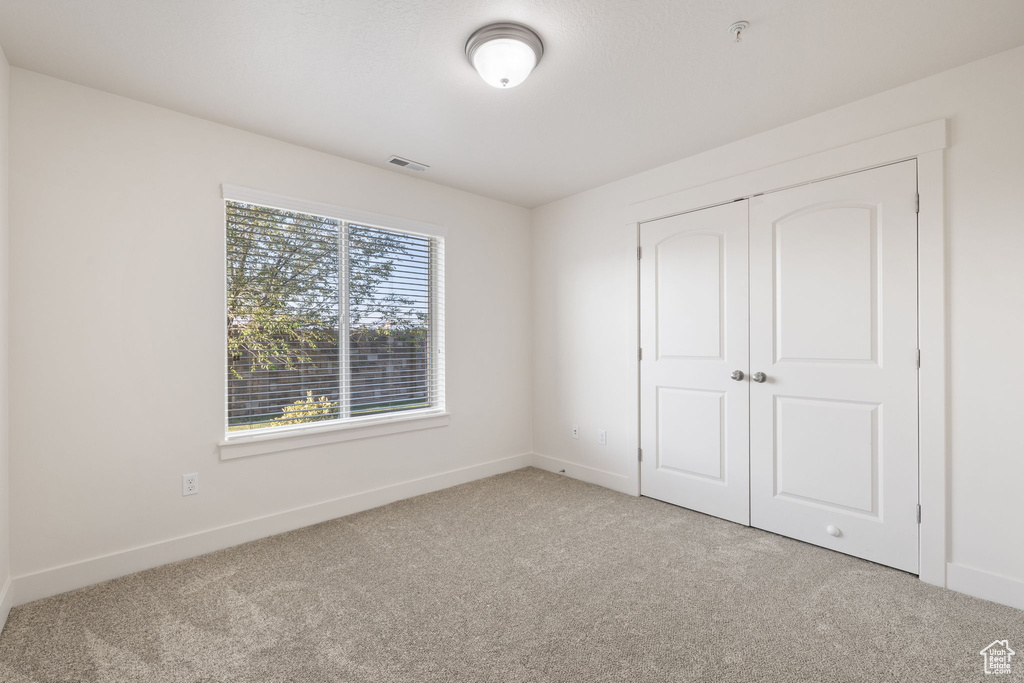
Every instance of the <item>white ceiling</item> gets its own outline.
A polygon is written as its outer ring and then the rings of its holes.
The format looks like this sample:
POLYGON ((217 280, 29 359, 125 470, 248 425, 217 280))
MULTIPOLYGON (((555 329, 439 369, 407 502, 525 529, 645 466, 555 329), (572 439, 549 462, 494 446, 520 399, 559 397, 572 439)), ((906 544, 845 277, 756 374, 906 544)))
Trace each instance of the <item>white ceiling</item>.
POLYGON ((381 167, 392 153, 431 165, 420 177, 529 208, 768 129, 1024 43, 1024 0, 0 0, 0 41, 10 64, 381 167), (546 51, 540 66, 522 86, 504 91, 488 87, 467 64, 463 50, 468 36, 481 25, 501 19, 529 24, 542 36, 546 51), (752 24, 738 45, 727 32, 728 25, 743 18, 752 24))

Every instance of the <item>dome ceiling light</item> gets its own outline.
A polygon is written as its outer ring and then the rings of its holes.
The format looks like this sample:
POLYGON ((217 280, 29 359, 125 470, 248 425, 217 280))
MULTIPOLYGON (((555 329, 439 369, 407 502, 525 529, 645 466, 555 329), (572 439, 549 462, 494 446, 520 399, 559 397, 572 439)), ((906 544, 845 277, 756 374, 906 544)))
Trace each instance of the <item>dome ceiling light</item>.
POLYGON ((523 82, 529 75, 539 62, 543 54, 543 44, 540 38, 532 29, 519 24, 506 22, 487 25, 474 32, 467 41, 465 49, 468 60, 487 84, 500 88, 511 88, 523 82))

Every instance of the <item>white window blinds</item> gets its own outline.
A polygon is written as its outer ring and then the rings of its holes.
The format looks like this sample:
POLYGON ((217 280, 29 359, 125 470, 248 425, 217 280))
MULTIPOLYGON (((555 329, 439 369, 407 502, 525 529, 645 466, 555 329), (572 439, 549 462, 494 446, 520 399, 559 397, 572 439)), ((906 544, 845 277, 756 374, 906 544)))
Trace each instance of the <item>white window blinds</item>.
POLYGON ((443 410, 443 243, 440 237, 227 199, 226 203, 227 287, 227 435, 252 435, 254 430, 283 430, 443 410))

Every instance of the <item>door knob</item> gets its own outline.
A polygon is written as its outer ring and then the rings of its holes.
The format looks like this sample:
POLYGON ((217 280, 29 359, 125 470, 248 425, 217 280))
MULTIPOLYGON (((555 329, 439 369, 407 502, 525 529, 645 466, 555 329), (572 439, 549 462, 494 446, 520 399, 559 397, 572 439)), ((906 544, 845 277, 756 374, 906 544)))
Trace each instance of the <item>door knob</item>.
POLYGON ((760 383, 764 383, 767 379, 766 373, 760 372, 755 372, 751 378, 754 382, 760 383))
POLYGON ((730 376, 732 380, 738 381, 742 381, 745 376, 744 372, 740 370, 734 370, 730 376))

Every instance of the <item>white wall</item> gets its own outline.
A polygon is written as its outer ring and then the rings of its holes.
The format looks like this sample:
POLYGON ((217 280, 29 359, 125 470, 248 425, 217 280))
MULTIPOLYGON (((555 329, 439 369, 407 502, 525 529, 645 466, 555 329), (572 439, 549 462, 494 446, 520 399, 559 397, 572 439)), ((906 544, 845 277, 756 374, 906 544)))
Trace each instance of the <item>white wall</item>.
POLYGON ((5 56, 0 48, 0 629, 2 629, 11 605, 9 548, 10 544, 9 517, 9 438, 8 415, 8 179, 8 145, 10 70, 5 56))
POLYGON ((11 284, 12 564, 19 602, 154 564, 426 490, 526 465, 530 451, 529 214, 527 210, 247 133, 19 69, 11 69, 11 284), (224 333, 224 236, 221 182, 446 226, 447 395, 452 424, 446 427, 220 462, 216 445, 223 435, 224 333), (307 509, 274 522, 261 517, 371 491, 354 502, 307 509), (182 498, 181 474, 200 474, 200 495, 182 498), (381 492, 377 489, 425 477, 433 479, 381 492), (217 528, 247 521, 236 533, 217 528))
MULTIPOLYGON (((947 210, 950 343, 951 491, 950 587, 973 593, 982 581, 1001 588, 985 595, 1024 608, 1024 547, 1015 531, 1024 521, 1019 501, 1024 484, 1024 430, 1020 429, 1024 367, 1019 353, 1024 332, 1024 129, 1024 90, 1013 86, 1024 72, 1023 47, 539 208, 533 214, 534 322, 534 447, 543 467, 565 467, 569 474, 635 491, 637 471, 636 284, 635 226, 626 225, 627 205, 944 117, 951 119, 951 146, 947 153, 947 210), (609 446, 596 445, 596 429, 609 430, 609 446), (581 425, 582 439, 573 442, 568 431, 574 421, 581 425)), ((699 131, 680 131, 679 135, 699 135, 699 131)))
MULTIPOLYGON (((1011 531, 1022 522, 1016 491, 1024 484, 1024 433, 1016 427, 1024 367, 1015 357, 1024 328, 1024 231, 1020 227, 1024 209, 1024 92, 1011 86, 1024 70, 1024 47, 543 207, 530 214, 525 210, 12 68, 11 72, 10 286, 11 572, 17 579, 18 602, 356 508, 527 463, 532 441, 538 464, 630 492, 636 484, 636 272, 634 228, 625 222, 629 204, 939 118, 951 119, 952 139, 947 166, 951 380, 951 565, 1017 590, 1024 585, 1024 550, 1011 531), (453 420, 449 427, 222 462, 214 447, 221 435, 223 364, 222 300, 223 256, 222 182, 448 226, 448 391, 453 420), (183 499, 179 476, 200 472, 202 494, 183 499), (608 429, 608 446, 597 446, 596 430, 608 429), (573 422, 582 428, 580 441, 568 437, 573 422)), ((3 491, 0 485, 0 573, 3 566, 3 491)))

